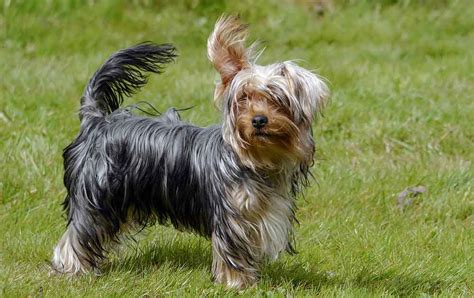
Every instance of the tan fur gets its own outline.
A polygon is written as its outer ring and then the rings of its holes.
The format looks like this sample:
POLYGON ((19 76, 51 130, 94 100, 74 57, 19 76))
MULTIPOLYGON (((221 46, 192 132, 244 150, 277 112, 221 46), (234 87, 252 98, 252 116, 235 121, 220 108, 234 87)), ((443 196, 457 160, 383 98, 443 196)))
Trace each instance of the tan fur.
POLYGON ((280 167, 283 158, 286 162, 295 163, 304 159, 308 151, 312 148, 304 148, 300 138, 300 129, 290 118, 289 112, 276 106, 272 103, 271 99, 266 99, 263 95, 257 96, 253 95, 241 101, 237 104, 238 116, 236 123, 237 130, 236 134, 242 143, 241 160, 244 155, 249 163, 260 168, 275 169, 275 164, 280 167), (264 115, 269 118, 268 123, 261 131, 262 135, 256 135, 255 129, 252 125, 252 119, 258 115, 264 115))
POLYGON ((276 173, 273 178, 278 185, 273 188, 251 181, 237 188, 231 193, 232 203, 239 215, 237 219, 229 214, 227 221, 236 236, 250 247, 248 248, 257 264, 250 263, 243 258, 231 259, 233 263, 241 269, 237 270, 223 261, 223 256, 226 252, 225 247, 218 238, 213 236, 213 273, 216 281, 225 284, 229 287, 240 288, 248 287, 256 282, 260 263, 265 260, 275 260, 281 252, 287 249, 288 242, 292 227, 292 201, 287 199, 288 183, 285 173, 276 173))
POLYGON ((223 16, 216 22, 213 33, 210 36, 207 43, 208 53, 208 57, 221 76, 221 81, 216 89, 215 96, 215 100, 218 100, 229 83, 235 75, 237 73, 242 69, 249 66, 249 53, 245 46, 245 41, 247 37, 247 26, 241 23, 237 17, 233 16, 223 16))
POLYGON ((247 36, 247 26, 241 24, 237 17, 223 16, 217 22, 214 29, 208 40, 208 56, 221 77, 221 81, 217 83, 215 93, 215 103, 221 103, 224 114, 223 137, 239 157, 239 161, 262 177, 262 181, 248 180, 230 190, 231 203, 237 214, 228 214, 226 221, 236 240, 248 246, 246 249, 252 257, 250 261, 229 253, 225 243, 213 234, 213 271, 216 281, 223 283, 230 287, 242 288, 251 285, 256 281, 259 264, 266 259, 275 260, 282 251, 288 249, 294 216, 294 184, 301 171, 307 172, 313 161, 314 145, 311 126, 316 113, 321 110, 328 95, 327 88, 319 77, 289 61, 265 66, 257 65, 251 55, 252 50, 245 47, 245 40, 247 36), (265 116, 268 121, 263 127, 255 128, 252 122, 256 116, 265 116))

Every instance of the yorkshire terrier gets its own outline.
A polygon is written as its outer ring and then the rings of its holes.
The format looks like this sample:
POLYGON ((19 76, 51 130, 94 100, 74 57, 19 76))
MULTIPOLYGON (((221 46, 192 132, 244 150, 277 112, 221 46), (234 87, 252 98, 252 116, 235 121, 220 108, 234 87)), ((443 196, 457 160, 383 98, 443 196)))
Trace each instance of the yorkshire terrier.
POLYGON ((123 98, 132 94, 147 82, 146 72, 161 73, 165 64, 173 61, 176 56, 173 45, 145 43, 118 52, 111 56, 89 81, 82 98, 79 114, 81 121, 79 136, 64 150, 64 183, 67 189, 67 195, 63 204, 68 218, 66 231, 55 248, 52 265, 55 271, 68 274, 76 274, 95 270, 99 268, 110 245, 119 241, 120 235, 134 227, 143 227, 152 223, 171 224, 178 229, 193 231, 212 240, 212 272, 215 280, 229 287, 242 289, 256 282, 260 265, 266 260, 275 260, 282 251, 293 251, 292 225, 295 221, 295 197, 308 183, 315 150, 311 124, 328 95, 328 88, 317 75, 289 61, 264 66, 256 65, 254 47, 246 47, 247 28, 237 17, 223 16, 217 22, 207 44, 209 59, 221 76, 215 90, 215 102, 222 109, 223 119, 221 124, 203 128, 181 121, 177 110, 171 109, 159 117, 144 117, 135 115, 128 109, 120 108, 123 98))

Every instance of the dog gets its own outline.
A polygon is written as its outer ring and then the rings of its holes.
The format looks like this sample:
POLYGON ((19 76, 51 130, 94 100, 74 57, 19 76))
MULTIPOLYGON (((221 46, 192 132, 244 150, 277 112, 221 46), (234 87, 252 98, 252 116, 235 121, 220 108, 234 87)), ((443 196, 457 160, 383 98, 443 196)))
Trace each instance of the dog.
POLYGON ((136 227, 144 227, 154 223, 171 224, 178 229, 191 231, 210 239, 212 243, 212 272, 215 281, 231 288, 243 289, 255 283, 262 263, 268 260, 275 260, 282 251, 294 252, 292 227, 295 220, 295 199, 309 182, 311 175, 309 170, 314 158, 315 146, 312 134, 312 122, 322 108, 329 93, 326 85, 320 77, 290 61, 281 62, 265 66, 257 65, 254 46, 246 47, 247 27, 236 16, 221 16, 207 42, 208 57, 220 76, 220 80, 216 85, 214 101, 222 111, 222 123, 204 129, 182 121, 176 108, 156 117, 135 116, 130 109, 120 108, 123 98, 131 95, 147 82, 147 73, 161 73, 166 65, 176 58, 175 48, 169 44, 145 43, 119 51, 110 57, 89 81, 82 98, 79 112, 80 132, 74 141, 64 149, 64 183, 68 193, 63 203, 67 218, 67 229, 54 250, 51 267, 58 273, 75 274, 99 270, 111 245, 120 241, 120 235, 136 227))

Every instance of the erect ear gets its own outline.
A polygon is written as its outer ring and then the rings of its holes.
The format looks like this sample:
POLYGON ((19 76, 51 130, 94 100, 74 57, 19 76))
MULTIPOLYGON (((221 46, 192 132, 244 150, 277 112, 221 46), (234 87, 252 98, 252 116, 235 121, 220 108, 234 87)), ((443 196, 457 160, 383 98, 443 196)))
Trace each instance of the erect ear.
POLYGON ((315 74, 299 66, 292 62, 284 62, 282 66, 282 75, 286 77, 289 81, 290 86, 293 95, 298 107, 301 109, 301 113, 302 119, 297 119, 310 126, 317 113, 321 113, 329 96, 329 92, 328 88, 321 78, 320 78, 315 74))
POLYGON ((241 23, 238 17, 234 16, 226 16, 222 15, 215 24, 214 30, 209 37, 207 45, 208 57, 220 75, 221 81, 217 84, 215 94, 215 100, 218 100, 222 95, 236 74, 244 68, 249 67, 249 52, 245 46, 245 42, 247 35, 247 26, 241 23))

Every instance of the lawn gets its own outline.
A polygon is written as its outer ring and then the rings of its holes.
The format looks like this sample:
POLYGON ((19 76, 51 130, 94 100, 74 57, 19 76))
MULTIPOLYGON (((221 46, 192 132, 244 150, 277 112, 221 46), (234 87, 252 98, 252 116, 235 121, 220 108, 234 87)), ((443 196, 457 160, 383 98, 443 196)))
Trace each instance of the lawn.
POLYGON ((474 295, 474 167, 474 6, 471 1, 388 1, 338 1, 321 16, 309 2, 296 0, 246 1, 165 0, 159 1, 2 1, 0 20, 0 296, 197 296, 235 295, 239 293, 212 283, 210 269, 211 258, 210 243, 205 239, 162 226, 150 227, 112 253, 100 276, 89 275, 73 278, 49 275, 48 263, 54 246, 65 229, 65 219, 60 205, 65 195, 62 179, 62 150, 77 134, 79 126, 77 111, 84 86, 97 67, 114 51, 146 40, 174 43, 181 57, 160 76, 152 76, 148 85, 126 104, 147 100, 159 109, 195 107, 181 114, 187 121, 204 126, 221 121, 212 103, 213 87, 217 75, 206 58, 206 41, 216 19, 223 12, 239 13, 243 20, 251 24, 251 40, 260 39, 266 49, 260 60, 261 65, 294 58, 307 68, 314 69, 329 81, 332 94, 330 103, 313 128, 318 148, 312 185, 298 201, 296 236, 298 255, 283 255, 277 262, 264 266, 259 284, 240 293, 245 295, 276 296, 470 296, 474 295), (413 186, 422 186, 427 190, 413 198, 397 199, 401 191, 413 186))

